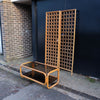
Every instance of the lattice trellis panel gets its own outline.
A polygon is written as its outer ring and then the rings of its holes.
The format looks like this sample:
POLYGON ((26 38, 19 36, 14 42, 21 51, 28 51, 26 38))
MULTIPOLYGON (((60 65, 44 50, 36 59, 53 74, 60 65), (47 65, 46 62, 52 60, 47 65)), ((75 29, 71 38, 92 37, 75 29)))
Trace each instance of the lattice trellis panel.
POLYGON ((68 10, 62 11, 61 26, 61 45, 60 60, 60 68, 73 72, 73 67, 74 53, 75 38, 76 21, 76 9, 72 9, 74 10, 68 10))
POLYGON ((76 9, 74 9, 70 10, 59 11, 47 12, 46 15, 46 29, 45 46, 45 63, 48 64, 57 66, 61 68, 62 69, 69 71, 71 71, 71 73, 73 73, 73 69, 74 53, 75 37, 76 21, 76 9))
POLYGON ((58 54, 58 40, 59 26, 59 11, 55 11, 53 12, 47 12, 46 15, 46 28, 45 43, 45 63, 48 64, 52 65, 57 66, 58 54))

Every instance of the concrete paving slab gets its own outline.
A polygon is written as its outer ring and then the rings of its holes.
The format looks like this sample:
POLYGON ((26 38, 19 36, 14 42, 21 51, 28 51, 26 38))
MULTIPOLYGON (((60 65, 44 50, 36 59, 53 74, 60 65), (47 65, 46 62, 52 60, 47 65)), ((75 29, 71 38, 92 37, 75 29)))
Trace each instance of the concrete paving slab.
POLYGON ((4 100, 76 100, 74 99, 73 98, 68 96, 69 95, 65 95, 55 90, 51 89, 50 90, 39 85, 31 84, 33 85, 30 85, 24 88, 15 94, 13 94, 3 99, 4 100))
POLYGON ((98 98, 100 98, 100 81, 99 80, 97 81, 95 80, 94 82, 90 82, 88 78, 86 77, 75 73, 71 76, 70 72, 68 72, 61 70, 60 73, 60 83, 58 84, 64 85, 62 86, 68 87, 75 90, 85 93, 89 95, 94 96, 98 98))
MULTIPOLYGON (((54 87, 53 89, 56 90, 64 94, 66 94, 71 97, 74 98, 75 100, 92 100, 92 99, 89 99, 90 98, 84 97, 79 95, 79 94, 76 94, 68 91, 54 87)), ((94 98, 93 100, 95 100, 94 98)), ((96 100, 97 100, 97 99, 96 100)))
POLYGON ((15 59, 11 61, 6 62, 3 58, 3 55, 0 55, 0 63, 2 63, 4 65, 8 65, 17 69, 19 69, 21 64, 25 62, 32 61, 33 61, 33 57, 32 56, 24 58, 19 59, 15 59))
POLYGON ((21 89, 30 84, 31 83, 27 81, 22 79, 19 77, 13 74, 0 69, 0 100, 1 100, 6 97, 12 94, 15 94, 17 92, 21 89))

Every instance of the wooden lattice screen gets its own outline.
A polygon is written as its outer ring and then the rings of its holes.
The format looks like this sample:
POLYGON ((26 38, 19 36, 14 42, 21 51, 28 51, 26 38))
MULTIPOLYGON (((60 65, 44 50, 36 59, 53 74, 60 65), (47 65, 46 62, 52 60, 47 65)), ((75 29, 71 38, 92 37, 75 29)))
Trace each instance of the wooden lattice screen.
POLYGON ((74 54, 75 38, 76 21, 76 9, 72 9, 70 10, 58 11, 46 12, 46 26, 45 43, 45 63, 48 64, 60 67, 60 68, 68 71, 72 71, 70 72, 73 73, 73 68, 74 54))

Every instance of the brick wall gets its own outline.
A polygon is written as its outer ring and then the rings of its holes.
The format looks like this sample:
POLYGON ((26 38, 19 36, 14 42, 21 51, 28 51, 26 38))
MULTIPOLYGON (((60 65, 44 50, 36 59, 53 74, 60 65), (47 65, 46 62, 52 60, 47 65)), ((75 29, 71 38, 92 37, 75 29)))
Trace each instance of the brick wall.
POLYGON ((27 5, 17 4, 9 2, 4 1, 0 3, 1 18, 2 30, 3 47, 4 58, 6 61, 14 59, 19 58, 27 57, 32 55, 32 21, 31 10, 31 6, 27 5))

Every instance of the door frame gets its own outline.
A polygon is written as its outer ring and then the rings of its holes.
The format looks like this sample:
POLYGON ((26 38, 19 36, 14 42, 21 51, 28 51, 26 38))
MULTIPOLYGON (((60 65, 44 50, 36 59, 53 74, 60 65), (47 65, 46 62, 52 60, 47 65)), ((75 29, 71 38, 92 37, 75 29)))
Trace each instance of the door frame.
POLYGON ((3 44, 2 33, 2 29, 1 18, 1 11, 0 13, 0 19, 1 31, 0 29, 1 33, 1 43, 2 53, 0 55, 3 55, 3 44))

